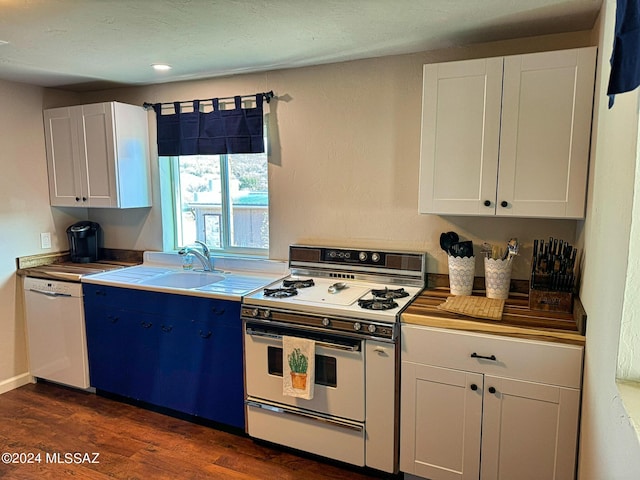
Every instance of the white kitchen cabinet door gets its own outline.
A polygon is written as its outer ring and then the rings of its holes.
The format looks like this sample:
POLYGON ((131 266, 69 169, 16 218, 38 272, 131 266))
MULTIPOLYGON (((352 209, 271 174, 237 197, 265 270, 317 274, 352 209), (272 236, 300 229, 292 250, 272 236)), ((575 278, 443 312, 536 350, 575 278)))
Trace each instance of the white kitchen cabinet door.
POLYGON ((44 112, 48 168, 51 206, 124 208, 151 206, 147 116, 145 111, 140 107, 113 102, 50 109, 44 112))
POLYGON ((81 168, 79 160, 79 146, 76 116, 72 114, 72 108, 58 108, 44 111, 45 135, 49 180, 50 201, 53 206, 78 206, 83 196, 81 173, 81 168))
POLYGON ((86 206, 95 207, 111 207, 117 205, 117 197, 115 171, 114 134, 113 116, 111 104, 100 103, 102 104, 85 105, 80 107, 78 122, 80 142, 80 164, 82 168, 82 178, 86 199, 86 206))
POLYGON ((436 64, 424 65, 421 160, 420 169, 419 212, 446 215, 510 216, 552 218, 584 218, 585 210, 596 52, 595 46, 587 48, 436 64))
POLYGON ((580 390, 496 377, 486 375, 484 381, 484 413, 482 425, 482 447, 481 480, 532 480, 549 479, 562 480, 575 478, 580 396, 580 390))
POLYGON ((483 375, 402 361, 401 408, 401 430, 400 471, 424 478, 443 480, 477 480, 480 466, 480 452, 482 408, 483 375))
POLYGON ((419 212, 424 213, 457 214, 475 215, 495 213, 495 198, 498 164, 503 58, 490 58, 465 61, 425 65, 424 72, 419 203, 419 212), (490 206, 483 205, 487 198, 491 201, 490 206))
POLYGON ((505 57, 497 201, 496 212, 498 216, 584 218, 595 72, 596 47, 505 57))

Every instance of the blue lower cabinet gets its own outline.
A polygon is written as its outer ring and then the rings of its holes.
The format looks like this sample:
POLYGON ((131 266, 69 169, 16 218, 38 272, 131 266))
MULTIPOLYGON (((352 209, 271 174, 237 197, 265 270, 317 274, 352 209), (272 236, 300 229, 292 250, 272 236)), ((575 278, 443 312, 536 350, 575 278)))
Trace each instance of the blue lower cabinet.
POLYGON ((244 429, 242 330, 240 316, 240 302, 177 295, 84 284, 85 311, 91 385, 98 389, 244 429))

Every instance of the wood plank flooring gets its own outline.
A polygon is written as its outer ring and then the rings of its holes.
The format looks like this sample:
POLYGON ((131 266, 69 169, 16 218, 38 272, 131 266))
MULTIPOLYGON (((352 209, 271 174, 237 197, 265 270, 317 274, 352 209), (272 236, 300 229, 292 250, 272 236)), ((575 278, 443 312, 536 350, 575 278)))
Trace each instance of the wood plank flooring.
POLYGON ((245 436, 221 431, 95 395, 44 382, 25 386, 0 395, 0 455, 4 454, 0 463, 0 478, 21 480, 73 478, 86 480, 123 479, 133 480, 190 479, 216 479, 247 480, 254 479, 313 480, 330 479, 361 480, 369 478, 397 478, 304 455, 300 456, 287 450, 256 442, 245 436), (5 463, 7 453, 14 454, 18 463, 5 463))

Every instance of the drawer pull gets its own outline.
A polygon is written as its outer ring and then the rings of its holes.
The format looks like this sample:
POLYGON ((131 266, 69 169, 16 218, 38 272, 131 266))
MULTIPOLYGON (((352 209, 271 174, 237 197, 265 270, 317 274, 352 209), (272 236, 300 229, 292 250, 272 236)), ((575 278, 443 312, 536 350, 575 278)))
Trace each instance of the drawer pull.
POLYGON ((470 386, 471 390, 476 391, 478 388, 479 387, 475 384, 471 384, 470 386))
POLYGON ((496 389, 493 387, 489 387, 488 389, 489 393, 494 394, 496 393, 496 389))
POLYGON ((495 355, 494 355, 487 356, 479 355, 475 352, 473 352, 470 356, 471 358, 475 358, 488 360, 495 361, 497 360, 495 355))

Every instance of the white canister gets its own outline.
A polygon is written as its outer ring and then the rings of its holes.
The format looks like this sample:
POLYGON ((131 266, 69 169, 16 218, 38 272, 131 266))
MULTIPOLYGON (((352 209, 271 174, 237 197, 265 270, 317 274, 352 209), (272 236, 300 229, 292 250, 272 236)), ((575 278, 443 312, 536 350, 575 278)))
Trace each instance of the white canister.
POLYGON ((507 299, 509 295, 512 266, 512 257, 504 260, 500 259, 485 258, 485 281, 486 295, 488 298, 501 299, 507 299))
POLYGON ((473 287, 475 271, 475 256, 469 257, 460 257, 448 256, 450 293, 454 295, 471 295, 473 287))

